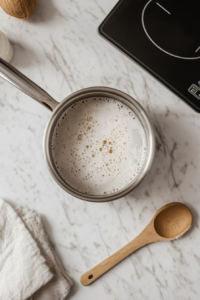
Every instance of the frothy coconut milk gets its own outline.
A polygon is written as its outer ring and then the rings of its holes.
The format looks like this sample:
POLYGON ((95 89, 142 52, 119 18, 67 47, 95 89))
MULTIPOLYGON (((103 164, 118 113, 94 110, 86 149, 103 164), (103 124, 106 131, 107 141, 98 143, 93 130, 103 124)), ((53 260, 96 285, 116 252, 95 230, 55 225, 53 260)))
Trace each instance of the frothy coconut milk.
POLYGON ((58 121, 53 133, 52 142, 52 151, 54 163, 62 179, 72 187, 81 192, 94 195, 102 195, 114 193, 124 188, 132 182, 137 176, 143 165, 146 153, 146 139, 144 130, 139 120, 130 108, 118 101, 108 98, 100 98, 96 97, 83 100, 78 102, 63 113, 58 121))

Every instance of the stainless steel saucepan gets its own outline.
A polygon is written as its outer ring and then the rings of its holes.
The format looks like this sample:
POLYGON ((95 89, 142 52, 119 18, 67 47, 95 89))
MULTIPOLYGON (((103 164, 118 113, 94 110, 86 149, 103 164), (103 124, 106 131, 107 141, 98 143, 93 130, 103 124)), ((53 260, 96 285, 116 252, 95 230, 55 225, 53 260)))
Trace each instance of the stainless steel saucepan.
POLYGON ((49 94, 12 66, 0 58, 0 76, 29 96, 45 106, 53 112, 51 117, 47 125, 44 136, 44 152, 48 168, 53 178, 66 192, 80 199, 95 202, 102 202, 114 200, 124 196, 135 188, 142 180, 150 168, 153 160, 155 147, 154 132, 147 114, 138 102, 128 95, 118 90, 106 87, 93 87, 80 90, 67 97, 60 103, 53 99, 49 94), (93 195, 85 194, 76 190, 63 180, 57 171, 52 156, 51 145, 52 135, 56 124, 59 118, 64 111, 76 102, 89 97, 107 97, 115 99, 130 107, 139 119, 144 128, 147 144, 146 157, 143 166, 138 175, 130 185, 119 191, 108 195, 93 195))

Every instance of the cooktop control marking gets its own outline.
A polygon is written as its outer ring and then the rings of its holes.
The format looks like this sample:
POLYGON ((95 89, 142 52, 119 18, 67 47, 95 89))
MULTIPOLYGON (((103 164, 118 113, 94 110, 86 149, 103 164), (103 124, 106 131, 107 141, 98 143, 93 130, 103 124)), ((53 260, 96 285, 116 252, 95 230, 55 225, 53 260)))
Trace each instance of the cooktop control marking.
POLYGON ((155 3, 160 7, 166 12, 169 14, 172 14, 162 6, 157 2, 155 3))
MULTIPOLYGON (((142 11, 141 19, 143 28, 145 33, 151 42, 159 49, 165 53, 171 56, 182 59, 189 60, 195 60, 200 58, 200 56, 195 56, 195 52, 196 54, 200 49, 200 45, 195 51, 190 49, 192 42, 195 42, 195 40, 189 39, 186 34, 186 39, 184 40, 183 36, 181 35, 184 31, 184 27, 187 22, 186 14, 187 12, 186 6, 181 7, 180 14, 177 13, 178 6, 175 6, 175 13, 171 12, 166 9, 159 3, 153 0, 149 0, 145 5, 142 11), (164 10, 167 14, 164 18, 164 21, 159 23, 160 16, 158 11, 156 11, 156 7, 159 7, 164 10), (174 48, 168 47, 169 43, 166 45, 166 41, 174 43, 174 48), (182 45, 182 49, 180 48, 181 42, 177 42, 182 39, 182 44, 186 40, 185 45, 182 45), (185 48, 186 50, 188 45, 190 53, 184 52, 185 48), (174 30, 172 33, 172 25, 174 22, 174 30), (178 30, 181 29, 179 34, 178 30), (173 53, 174 50, 177 53, 173 53), (153 25, 155 27, 153 30, 153 25), (165 51, 165 46, 167 47, 165 51), (152 12, 154 13, 152 16, 152 12), (161 45, 158 44, 161 43, 161 45)), ((169 0, 170 6, 173 2, 173 0, 169 0)), ((189 16, 191 18, 191 10, 189 16)))
POLYGON ((200 49, 200 45, 196 50, 195 52, 198 52, 200 49))
POLYGON ((189 88, 188 90, 189 92, 190 93, 199 100, 200 100, 200 87, 196 86, 198 85, 192 84, 189 88))

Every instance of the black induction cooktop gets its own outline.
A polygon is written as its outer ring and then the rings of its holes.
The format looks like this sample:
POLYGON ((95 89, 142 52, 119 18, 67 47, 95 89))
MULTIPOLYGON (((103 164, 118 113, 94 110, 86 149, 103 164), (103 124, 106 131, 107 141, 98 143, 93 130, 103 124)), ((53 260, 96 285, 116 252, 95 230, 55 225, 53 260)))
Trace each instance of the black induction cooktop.
POLYGON ((99 33, 133 59, 164 84, 197 111, 200 112, 200 0, 189 0, 191 1, 179 0, 121 0, 117 4, 99 27, 99 33))

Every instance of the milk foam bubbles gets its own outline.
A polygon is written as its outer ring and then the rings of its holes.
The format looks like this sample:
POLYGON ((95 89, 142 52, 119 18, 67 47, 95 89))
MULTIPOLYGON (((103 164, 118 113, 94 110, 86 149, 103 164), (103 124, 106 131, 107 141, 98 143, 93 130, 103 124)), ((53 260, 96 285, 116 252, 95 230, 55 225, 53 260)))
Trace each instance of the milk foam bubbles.
POLYGON ((59 119, 54 130, 52 140, 52 153, 55 166, 62 179, 72 187, 81 192, 94 195, 100 195, 111 194, 119 191, 131 183, 136 178, 142 167, 146 156, 146 139, 144 130, 139 120, 130 108, 116 100, 108 98, 100 98, 89 98, 78 102, 66 110, 59 119))

